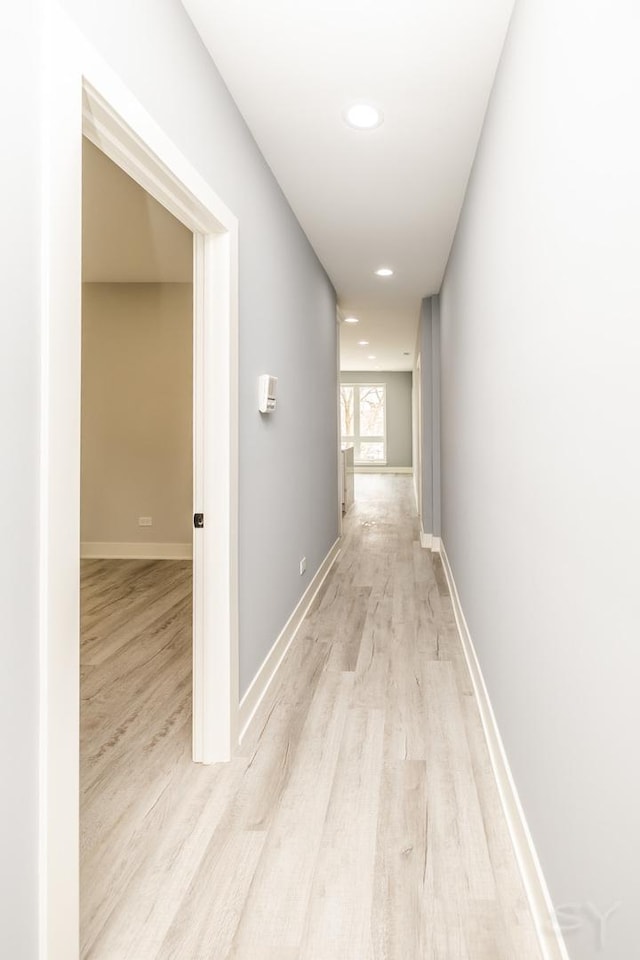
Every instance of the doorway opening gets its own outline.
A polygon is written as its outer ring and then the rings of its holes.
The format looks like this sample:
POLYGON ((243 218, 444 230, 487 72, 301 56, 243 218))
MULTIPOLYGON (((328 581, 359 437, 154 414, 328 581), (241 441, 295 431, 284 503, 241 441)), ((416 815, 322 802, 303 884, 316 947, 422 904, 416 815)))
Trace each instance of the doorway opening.
POLYGON ((80 955, 90 955, 100 936, 115 892, 127 883, 127 867, 148 855, 146 841, 155 828, 146 812, 157 804, 192 753, 192 650, 203 642, 194 635, 192 610, 193 496, 193 384, 193 234, 85 137, 82 170, 82 329, 80 583, 80 955))
MULTIPOLYGON (((232 744, 220 741, 230 733, 230 704, 211 712, 212 687, 206 674, 206 651, 211 648, 211 618, 207 600, 205 548, 209 539, 204 526, 206 491, 205 467, 212 443, 203 426, 207 415, 205 378, 210 371, 205 340, 205 283, 202 253, 206 238, 188 228, 104 150, 104 133, 94 121, 96 112, 87 95, 83 143, 83 199, 81 361, 81 427, 80 550, 83 560, 192 560, 191 614, 192 626, 192 756, 197 763, 229 758, 232 744), (196 513, 202 517, 194 531, 196 513)), ((209 521, 226 512, 227 504, 210 504, 209 521)))
POLYGON ((346 489, 342 496, 347 510, 351 499, 357 501, 359 492, 373 489, 378 481, 365 478, 372 475, 396 474, 407 475, 399 486, 408 487, 415 483, 416 469, 415 435, 416 431, 415 380, 412 369, 412 355, 410 350, 401 350, 402 340, 395 345, 391 342, 393 334, 382 330, 374 312, 373 316, 348 317, 343 321, 340 332, 339 404, 342 458, 349 457, 351 462, 345 466, 344 475, 355 474, 354 493, 346 489))
POLYGON ((40 825, 39 848, 40 904, 40 956, 49 960, 76 960, 79 955, 79 843, 80 509, 81 393, 81 216, 82 134, 193 233, 193 388, 194 502, 206 520, 193 539, 193 759, 207 763, 229 759, 237 741, 237 221, 206 182, 55 4, 48 12, 43 154, 43 245, 42 249, 40 567, 40 825))

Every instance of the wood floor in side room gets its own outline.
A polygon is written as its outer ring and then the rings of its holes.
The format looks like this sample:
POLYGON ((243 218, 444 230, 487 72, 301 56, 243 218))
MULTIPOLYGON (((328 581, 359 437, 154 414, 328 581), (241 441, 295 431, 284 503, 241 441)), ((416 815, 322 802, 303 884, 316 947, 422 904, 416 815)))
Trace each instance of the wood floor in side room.
POLYGON ((261 708, 253 736, 232 763, 208 767, 191 764, 191 569, 179 561, 85 561, 82 570, 81 939, 83 960, 454 960, 540 960, 540 954, 501 809, 439 559, 420 547, 410 477, 369 475, 357 478, 357 501, 346 519, 343 551, 285 659, 276 687, 261 708))

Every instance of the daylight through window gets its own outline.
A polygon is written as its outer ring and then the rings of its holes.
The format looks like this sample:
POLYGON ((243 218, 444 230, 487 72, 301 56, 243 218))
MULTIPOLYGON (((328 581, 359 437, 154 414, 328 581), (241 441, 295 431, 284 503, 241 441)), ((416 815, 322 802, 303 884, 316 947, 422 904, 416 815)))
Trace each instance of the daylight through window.
POLYGON ((340 396, 341 400, 341 435, 343 444, 354 444, 354 462, 361 465, 384 465, 386 461, 386 384, 341 384, 340 396))

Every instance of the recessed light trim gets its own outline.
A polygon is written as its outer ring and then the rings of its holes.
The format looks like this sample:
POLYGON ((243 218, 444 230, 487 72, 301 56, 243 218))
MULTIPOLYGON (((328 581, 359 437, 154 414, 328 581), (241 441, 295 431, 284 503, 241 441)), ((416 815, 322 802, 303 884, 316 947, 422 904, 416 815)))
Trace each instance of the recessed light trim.
POLYGON ((364 346, 369 345, 369 341, 363 340, 357 342, 359 346, 364 346))
POLYGON ((374 355, 369 355, 368 358, 370 360, 375 360, 376 358, 376 356, 374 355))
POLYGON ((383 113, 378 107, 373 104, 365 102, 358 102, 352 104, 344 110, 343 116, 346 123, 351 127, 358 130, 370 130, 375 129, 383 123, 384 119, 383 113))
POLYGON ((381 267, 375 271, 375 274, 380 277, 390 277, 394 275, 393 269, 386 267, 381 267))
POLYGON ((358 323, 360 319, 353 317, 345 317, 344 320, 345 323, 354 324, 358 323))

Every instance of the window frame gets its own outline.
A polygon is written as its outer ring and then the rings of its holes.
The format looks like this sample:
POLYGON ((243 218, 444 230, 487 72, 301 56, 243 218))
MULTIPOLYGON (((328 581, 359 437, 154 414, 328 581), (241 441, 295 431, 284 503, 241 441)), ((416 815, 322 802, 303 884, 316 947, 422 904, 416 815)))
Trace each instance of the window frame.
POLYGON ((340 382, 340 399, 341 407, 340 411, 341 445, 354 445, 354 465, 372 467, 387 466, 387 382, 373 381, 364 383, 340 382), (383 389, 383 435, 360 436, 360 390, 368 388, 383 389), (354 435, 342 435, 342 390, 345 386, 354 390, 354 413, 353 417, 354 435), (383 460, 369 460, 361 458, 361 443, 383 443, 383 460))

